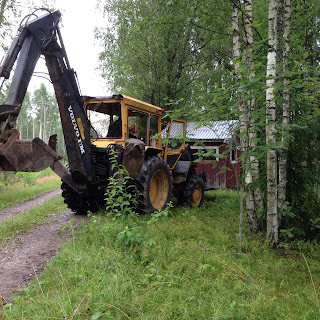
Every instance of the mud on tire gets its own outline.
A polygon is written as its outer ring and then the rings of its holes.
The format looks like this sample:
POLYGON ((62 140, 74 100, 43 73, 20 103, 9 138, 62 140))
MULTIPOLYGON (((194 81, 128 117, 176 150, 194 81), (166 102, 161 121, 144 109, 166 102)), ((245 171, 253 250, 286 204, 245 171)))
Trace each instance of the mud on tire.
POLYGON ((172 193, 172 181, 170 169, 164 158, 153 156, 146 159, 141 169, 139 176, 135 180, 138 191, 140 194, 138 198, 138 211, 145 213, 152 212, 159 209, 163 209, 166 207, 167 203, 171 201, 172 193))

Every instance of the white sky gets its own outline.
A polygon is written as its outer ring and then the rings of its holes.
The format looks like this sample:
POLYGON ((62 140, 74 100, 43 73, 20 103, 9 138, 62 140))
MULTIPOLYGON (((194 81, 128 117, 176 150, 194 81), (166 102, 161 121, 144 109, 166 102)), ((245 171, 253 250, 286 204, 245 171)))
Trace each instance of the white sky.
MULTIPOLYGON (((95 8, 96 0, 86 0, 82 1, 76 0, 55 0, 56 6, 62 13, 62 23, 60 23, 60 29, 68 57, 71 66, 77 73, 81 92, 83 95, 96 96, 105 96, 111 94, 110 89, 108 89, 105 82, 100 75, 97 69, 98 63, 98 55, 101 49, 94 37, 94 27, 105 25, 105 19, 100 12, 100 15, 95 8)), ((32 91, 39 86, 41 82, 45 83, 48 89, 53 92, 52 85, 46 80, 33 77, 29 86, 29 91, 32 91)), ((40 59, 35 71, 47 72, 43 59, 40 59)))

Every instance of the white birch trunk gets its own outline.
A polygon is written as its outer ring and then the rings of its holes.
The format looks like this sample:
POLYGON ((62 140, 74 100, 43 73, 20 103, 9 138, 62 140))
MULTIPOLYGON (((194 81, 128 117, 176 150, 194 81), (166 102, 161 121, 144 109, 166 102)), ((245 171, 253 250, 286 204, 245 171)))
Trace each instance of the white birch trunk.
POLYGON ((43 123, 42 119, 43 121, 43 117, 42 110, 43 110, 41 106, 39 120, 39 138, 42 139, 43 137, 42 138, 43 130, 43 123))
POLYGON ((267 70, 266 74, 267 78, 266 83, 266 142, 268 147, 267 156, 267 236, 272 243, 278 243, 278 230, 277 181, 277 157, 276 150, 274 145, 276 141, 276 112, 275 89, 275 81, 277 62, 276 51, 277 53, 277 10, 279 6, 279 0, 269 0, 268 31, 268 43, 269 47, 267 59, 267 70))
POLYGON ((47 142, 47 131, 46 133, 47 129, 46 122, 47 122, 46 118, 47 118, 46 116, 47 108, 46 104, 44 104, 43 109, 44 116, 43 119, 43 138, 42 138, 44 142, 47 142))
MULTIPOLYGON (((250 153, 247 180, 249 184, 255 182, 259 175, 259 161, 255 155, 257 144, 256 146, 257 132, 255 126, 255 120, 252 114, 256 106, 256 99, 252 88, 249 92, 250 100, 249 98, 247 102, 248 108, 247 107, 248 123, 248 144, 250 153)), ((253 23, 252 6, 252 0, 244 0, 245 8, 245 28, 246 40, 247 44, 246 55, 248 70, 248 78, 250 82, 253 82, 256 76, 255 71, 254 59, 253 52, 253 45, 254 41, 252 23, 253 23)), ((263 202, 260 188, 256 186, 251 189, 253 201, 248 201, 248 205, 247 210, 252 210, 256 216, 256 211, 263 208, 263 202)))
MULTIPOLYGON (((240 39, 239 29, 238 18, 239 11, 237 6, 233 2, 232 7, 232 29, 233 51, 234 61, 235 61, 234 65, 236 78, 240 79, 239 70, 240 65, 239 62, 241 50, 240 39)), ((240 198, 239 196, 240 206, 239 232, 238 235, 238 252, 241 252, 242 244, 242 232, 243 210, 243 202, 242 191, 240 198)), ((237 98, 238 107, 240 114, 240 133, 243 129, 243 123, 241 119, 242 100, 241 87, 238 87, 237 98)), ((243 139, 244 138, 240 137, 240 147, 242 153, 243 151, 243 139)), ((240 180, 240 184, 241 192, 243 189, 242 182, 240 180)))
POLYGON ((18 130, 20 135, 20 139, 23 139, 24 138, 23 133, 23 119, 20 119, 17 124, 18 130))
POLYGON ((286 196, 287 174, 287 164, 289 141, 290 131, 288 127, 290 123, 290 92, 289 88, 290 84, 290 79, 286 75, 288 71, 288 65, 290 50, 290 39, 291 17, 291 0, 285 0, 284 24, 283 43, 284 41, 283 64, 283 72, 284 76, 283 81, 283 97, 282 132, 282 137, 283 149, 281 154, 279 158, 279 179, 278 214, 278 222, 280 226, 281 220, 281 212, 285 202, 286 196))
MULTIPOLYGON (((232 29, 233 49, 234 67, 236 80, 241 81, 242 77, 239 69, 240 69, 241 48, 240 39, 239 25, 238 18, 239 10, 236 4, 232 1, 232 29)), ((241 152, 245 151, 245 141, 244 136, 247 132, 247 124, 245 114, 245 107, 243 99, 242 88, 239 84, 237 94, 237 105, 239 113, 240 139, 240 144, 241 152)))
MULTIPOLYGON (((247 105, 244 101, 243 92, 241 85, 239 85, 237 95, 237 101, 239 114, 240 136, 240 147, 242 155, 246 154, 248 150, 248 125, 249 121, 248 116, 248 109, 247 105)), ((233 48, 233 56, 235 61, 235 65, 234 63, 236 77, 240 82, 242 78, 240 70, 241 49, 238 14, 239 14, 239 9, 236 3, 232 2, 233 3, 232 12, 232 26, 233 48)), ((257 217, 255 211, 253 192, 252 190, 247 190, 246 197, 246 209, 248 222, 251 232, 258 232, 258 224, 257 217)), ((246 186, 250 181, 251 174, 250 170, 249 157, 245 156, 242 160, 242 170, 244 174, 245 178, 245 182, 246 186)), ((243 209, 241 206, 240 214, 239 237, 239 250, 241 250, 241 241, 242 219, 243 209)))

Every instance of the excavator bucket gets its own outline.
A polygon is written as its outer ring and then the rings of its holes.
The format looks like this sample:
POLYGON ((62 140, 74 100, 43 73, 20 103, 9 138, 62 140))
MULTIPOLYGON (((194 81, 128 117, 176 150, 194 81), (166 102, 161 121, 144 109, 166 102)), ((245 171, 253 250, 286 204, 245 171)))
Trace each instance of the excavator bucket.
POLYGON ((39 138, 35 138, 32 140, 19 140, 19 132, 15 129, 11 129, 11 133, 6 143, 0 143, 0 170, 5 171, 12 171, 35 172, 40 171, 52 166, 60 157, 53 149, 39 138))
POLYGON ((0 171, 11 171, 34 172, 41 171, 49 167, 64 181, 73 189, 77 192, 80 193, 85 191, 85 185, 77 184, 73 181, 70 173, 69 172, 60 160, 62 158, 55 152, 56 146, 56 135, 52 135, 49 139, 49 145, 37 137, 32 140, 19 140, 19 132, 15 129, 5 129, 1 131, 5 126, 3 125, 8 123, 8 121, 1 121, 1 113, 0 115, 0 171), (6 138, 1 140, 4 136, 6 138))

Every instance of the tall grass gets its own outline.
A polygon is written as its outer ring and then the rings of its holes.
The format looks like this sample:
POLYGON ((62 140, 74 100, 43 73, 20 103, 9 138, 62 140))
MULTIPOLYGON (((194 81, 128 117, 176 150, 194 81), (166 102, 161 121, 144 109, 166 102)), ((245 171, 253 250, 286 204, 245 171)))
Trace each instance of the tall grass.
POLYGON ((177 208, 172 210, 168 221, 161 221, 151 226, 150 235, 154 240, 155 245, 136 248, 129 248, 115 241, 115 222, 104 216, 93 216, 90 223, 81 229, 79 234, 71 242, 64 246, 60 253, 50 264, 41 277, 26 288, 21 297, 16 297, 13 305, 3 307, 2 313, 9 319, 160 319, 320 319, 318 306, 320 275, 320 245, 309 243, 297 243, 284 249, 274 250, 265 245, 260 236, 252 236, 245 225, 242 242, 243 254, 237 254, 238 210, 237 195, 231 191, 216 191, 207 193, 203 207, 199 209, 177 208))

